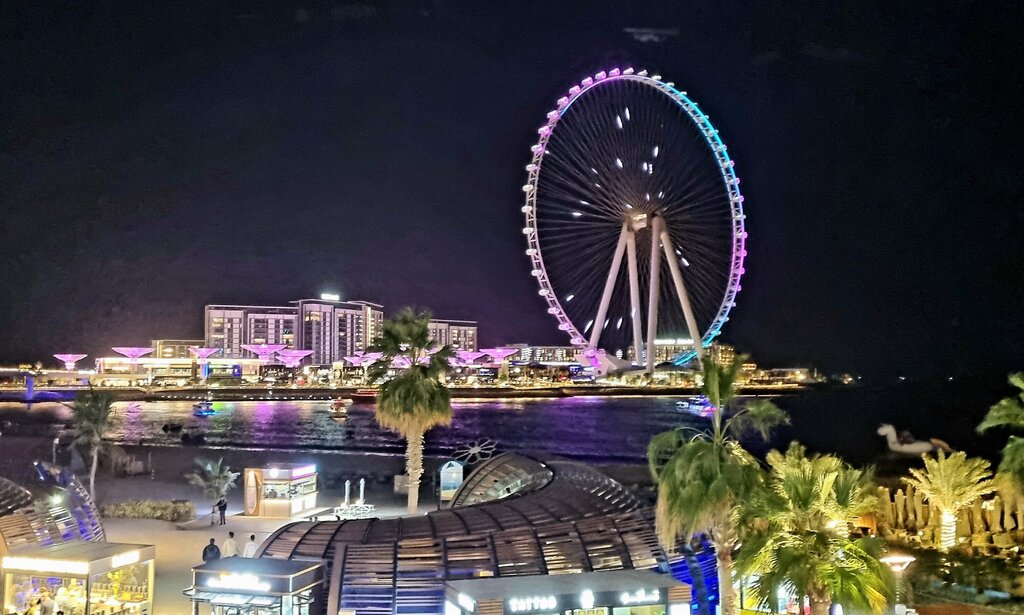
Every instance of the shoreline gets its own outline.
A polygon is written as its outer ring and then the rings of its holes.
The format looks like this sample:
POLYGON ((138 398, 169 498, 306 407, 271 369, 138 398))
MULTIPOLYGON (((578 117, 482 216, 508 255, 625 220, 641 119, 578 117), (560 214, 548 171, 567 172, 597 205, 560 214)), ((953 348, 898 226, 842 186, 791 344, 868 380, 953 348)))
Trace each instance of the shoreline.
MULTIPOLYGON (((97 390, 112 394, 117 401, 165 401, 210 399, 214 401, 279 400, 315 400, 350 399, 358 391, 363 391, 366 387, 294 387, 246 386, 197 386, 193 387, 97 387, 97 390)), ((701 389, 695 386, 671 386, 555 385, 557 386, 524 388, 510 387, 449 387, 451 398, 456 400, 553 399, 575 397, 649 397, 698 395, 701 389)), ((42 387, 34 392, 33 402, 42 402, 72 399, 77 392, 87 390, 82 387, 42 387)), ((740 394, 745 396, 778 395, 806 391, 809 385, 749 386, 740 388, 740 394)), ((27 402, 25 388, 0 389, 0 401, 27 402)))

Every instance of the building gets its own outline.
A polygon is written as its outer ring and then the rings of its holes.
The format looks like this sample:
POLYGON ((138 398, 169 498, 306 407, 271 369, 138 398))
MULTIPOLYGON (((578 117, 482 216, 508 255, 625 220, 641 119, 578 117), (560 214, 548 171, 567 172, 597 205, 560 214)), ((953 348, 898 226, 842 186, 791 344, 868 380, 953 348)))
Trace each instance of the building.
POLYGON ((225 358, 240 358, 252 355, 241 347, 244 344, 282 344, 290 348, 295 345, 296 313, 295 307, 225 305, 206 305, 204 314, 205 346, 220 348, 222 352, 217 356, 225 358))
MULTIPOLYGON (((151 384, 164 384, 182 386, 202 376, 199 362, 192 357, 184 358, 160 358, 142 357, 134 360, 126 357, 118 356, 96 358, 96 373, 89 378, 92 383, 101 386, 143 386, 151 384)), ((206 379, 219 380, 237 380, 254 382, 258 380, 261 363, 258 359, 252 358, 223 357, 216 355, 206 360, 206 379)))
POLYGON ((537 346, 522 343, 509 345, 505 347, 519 349, 516 353, 508 357, 509 362, 514 363, 565 365, 579 363, 579 348, 572 346, 537 346))
POLYGON ((150 345, 154 350, 153 357, 158 358, 187 358, 191 357, 188 347, 202 347, 204 344, 204 340, 186 339, 161 339, 159 340, 152 340, 150 345))
POLYGON ((478 351, 477 332, 478 326, 476 321, 432 319, 429 324, 431 339, 439 345, 449 345, 455 350, 478 351))
POLYGON ((322 299, 304 299, 291 302, 295 307, 299 325, 296 329, 295 348, 314 351, 307 360, 312 365, 327 365, 361 351, 365 352, 378 335, 384 319, 383 306, 365 301, 346 301, 322 299))

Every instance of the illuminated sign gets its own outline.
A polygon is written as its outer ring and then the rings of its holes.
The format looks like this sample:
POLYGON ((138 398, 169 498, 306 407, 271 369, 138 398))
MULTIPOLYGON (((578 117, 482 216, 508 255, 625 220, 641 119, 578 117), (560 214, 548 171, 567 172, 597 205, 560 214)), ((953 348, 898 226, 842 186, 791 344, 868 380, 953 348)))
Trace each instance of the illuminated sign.
POLYGON ((557 606, 557 600, 555 596, 550 595, 548 596, 540 596, 518 597, 509 599, 509 605, 512 612, 522 612, 544 610, 554 610, 557 606))
POLYGON ((457 596, 457 601, 459 606, 468 611, 475 611, 476 601, 472 597, 468 595, 460 592, 457 596))
POLYGON ((649 592, 645 589, 639 589, 631 593, 623 592, 620 596, 620 600, 623 605, 640 604, 657 602, 661 600, 660 592, 657 588, 649 592))
POLYGON ((340 295, 332 293, 321 293, 320 299, 326 301, 340 301, 340 295))
POLYGON ((112 568, 118 568, 136 563, 140 560, 140 553, 136 550, 113 556, 111 564, 112 568))
POLYGON ((595 598, 594 594, 591 590, 587 589, 580 593, 580 607, 583 609, 593 609, 595 605, 595 598))
POLYGON ((220 589, 227 589, 265 592, 269 591, 271 587, 270 583, 264 582, 257 576, 252 574, 240 574, 233 573, 229 574, 223 574, 218 577, 207 580, 207 586, 220 589))
POLYGON ((2 568, 10 570, 30 571, 48 573, 82 575, 89 575, 89 563, 35 558, 28 557, 6 556, 2 560, 2 568))

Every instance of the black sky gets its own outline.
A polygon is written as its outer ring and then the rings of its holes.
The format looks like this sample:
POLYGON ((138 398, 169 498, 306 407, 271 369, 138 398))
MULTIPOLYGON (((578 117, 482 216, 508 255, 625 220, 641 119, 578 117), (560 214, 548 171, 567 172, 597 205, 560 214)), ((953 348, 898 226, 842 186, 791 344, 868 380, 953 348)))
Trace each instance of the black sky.
POLYGON ((0 2, 0 361, 37 360, 59 351, 102 352, 111 345, 143 344, 152 338, 199 336, 204 303, 281 302, 329 290, 395 307, 410 303, 431 307, 438 316, 480 319, 483 342, 564 342, 533 287, 521 232, 521 184, 536 128, 564 90, 581 77, 612 66, 650 67, 687 90, 713 118, 736 160, 747 200, 749 256, 743 291, 723 336, 768 364, 810 363, 826 369, 882 374, 947 374, 1024 368, 1024 190, 1021 103, 1024 98, 1023 8, 1016 2, 901 3, 543 2, 268 2, 0 2), (659 44, 634 41, 624 27, 678 28, 679 34, 659 44))

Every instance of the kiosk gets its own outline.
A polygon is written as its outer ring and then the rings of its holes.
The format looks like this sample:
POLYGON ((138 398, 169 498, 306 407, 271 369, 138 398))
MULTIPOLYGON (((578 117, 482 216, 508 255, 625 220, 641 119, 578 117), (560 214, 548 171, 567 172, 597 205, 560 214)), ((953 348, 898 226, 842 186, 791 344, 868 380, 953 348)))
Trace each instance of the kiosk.
POLYGON ((246 468, 244 472, 244 484, 245 514, 249 516, 290 518, 316 508, 317 492, 317 468, 313 464, 271 464, 262 468, 246 468))
POLYGON ((2 568, 4 579, 4 614, 24 613, 42 597, 47 594, 54 603, 54 610, 85 615, 149 615, 152 611, 155 546, 83 541, 14 551, 3 557, 2 568))
POLYGON ((193 585, 183 592, 191 598, 193 615, 211 613, 215 615, 309 615, 323 612, 321 598, 324 573, 322 563, 318 561, 288 560, 272 558, 249 558, 229 557, 205 563, 192 569, 193 585), (201 608, 201 604, 207 604, 209 608, 201 608))

